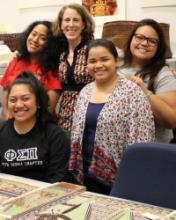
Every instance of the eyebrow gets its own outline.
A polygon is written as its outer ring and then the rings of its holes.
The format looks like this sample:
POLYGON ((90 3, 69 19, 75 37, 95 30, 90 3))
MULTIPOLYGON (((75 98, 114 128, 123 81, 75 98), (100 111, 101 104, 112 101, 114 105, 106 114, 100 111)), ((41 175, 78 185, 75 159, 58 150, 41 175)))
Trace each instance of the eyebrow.
POLYGON ((9 97, 21 97, 30 96, 32 94, 30 93, 26 93, 28 94, 24 94, 17 96, 19 95, 9 95, 9 97))
POLYGON ((41 36, 45 36, 46 38, 47 34, 48 33, 41 33, 35 30, 32 30, 32 32, 37 33, 41 36))
POLYGON ((143 36, 147 38, 157 40, 157 41, 160 40, 155 37, 149 36, 147 36, 141 33, 135 32, 137 33, 134 33, 135 36, 135 34, 139 35, 143 36))

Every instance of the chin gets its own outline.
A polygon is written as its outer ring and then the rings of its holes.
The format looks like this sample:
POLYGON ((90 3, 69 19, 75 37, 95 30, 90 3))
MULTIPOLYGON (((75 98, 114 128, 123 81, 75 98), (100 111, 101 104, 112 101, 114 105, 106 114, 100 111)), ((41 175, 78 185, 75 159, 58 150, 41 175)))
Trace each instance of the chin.
POLYGON ((13 115, 13 118, 17 121, 24 121, 30 119, 25 115, 13 115))
POLYGON ((104 83, 108 81, 108 80, 103 78, 99 78, 95 80, 96 82, 104 84, 102 83, 104 83))
POLYGON ((67 39, 71 41, 76 41, 77 39, 77 37, 73 36, 68 36, 67 39))
POLYGON ((26 122, 28 120, 25 118, 14 117, 15 121, 19 122, 23 123, 21 122, 26 122))

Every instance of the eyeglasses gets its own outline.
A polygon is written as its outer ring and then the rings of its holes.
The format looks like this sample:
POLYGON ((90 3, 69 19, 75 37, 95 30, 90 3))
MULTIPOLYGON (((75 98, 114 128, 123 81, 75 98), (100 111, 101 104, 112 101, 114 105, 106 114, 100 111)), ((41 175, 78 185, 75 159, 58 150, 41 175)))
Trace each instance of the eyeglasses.
POLYGON ((153 38, 148 37, 144 36, 146 35, 140 34, 135 33, 134 36, 135 40, 139 43, 141 43, 145 41, 146 40, 148 45, 153 47, 157 45, 158 44, 158 40, 153 38))

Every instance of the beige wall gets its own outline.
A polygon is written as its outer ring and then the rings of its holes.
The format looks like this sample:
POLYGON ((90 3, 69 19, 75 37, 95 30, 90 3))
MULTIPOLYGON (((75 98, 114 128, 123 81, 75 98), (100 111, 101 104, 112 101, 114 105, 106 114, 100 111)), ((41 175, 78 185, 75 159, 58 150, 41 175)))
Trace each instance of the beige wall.
MULTIPOLYGON (((0 22, 5 28, 7 32, 15 32, 22 31, 28 24, 37 19, 45 19, 54 20, 56 17, 61 5, 53 6, 49 6, 40 8, 36 7, 37 8, 32 8, 18 9, 18 0, 0 0, 0 4, 2 2, 0 9, 0 22)), ((170 24, 170 37, 172 52, 176 58, 176 23, 175 25, 176 17, 176 6, 162 7, 155 7, 145 8, 141 7, 138 0, 126 0, 126 14, 126 19, 131 20, 139 20, 143 18, 151 18, 155 19, 160 22, 165 22, 170 24)), ((65 4, 69 2, 74 2, 71 0, 58 0, 59 3, 65 4)), ((97 37, 101 36, 101 26, 100 29, 95 32, 97 37)), ((81 0, 73 0, 76 2, 81 2, 81 0)), ((125 0, 117 0, 120 2, 125 0)), ((34 0, 37 2, 38 0, 34 0)), ((27 0, 25 1, 31 1, 27 0)), ((113 20, 113 15, 112 18, 113 20)))

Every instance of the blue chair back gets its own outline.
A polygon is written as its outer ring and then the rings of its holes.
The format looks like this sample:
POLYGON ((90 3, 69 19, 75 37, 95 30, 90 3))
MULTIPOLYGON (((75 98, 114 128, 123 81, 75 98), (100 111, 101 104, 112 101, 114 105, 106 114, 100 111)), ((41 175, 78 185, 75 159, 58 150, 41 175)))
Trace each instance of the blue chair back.
POLYGON ((176 209, 176 145, 172 144, 154 143, 141 143, 128 146, 127 150, 125 151, 119 167, 116 179, 113 187, 111 191, 110 195, 113 196, 136 201, 147 203, 172 209, 176 209))

